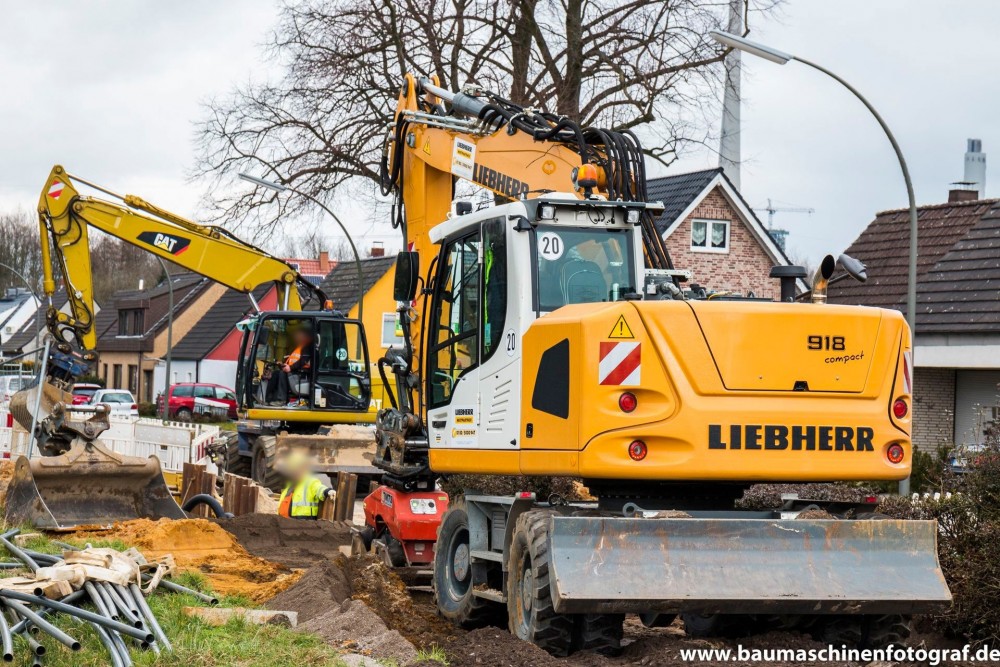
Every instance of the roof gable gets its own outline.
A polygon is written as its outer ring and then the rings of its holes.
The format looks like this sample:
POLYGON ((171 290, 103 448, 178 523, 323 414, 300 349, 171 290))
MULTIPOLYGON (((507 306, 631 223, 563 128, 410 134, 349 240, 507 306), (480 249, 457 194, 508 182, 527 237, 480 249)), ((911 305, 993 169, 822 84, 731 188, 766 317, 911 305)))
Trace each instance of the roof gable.
POLYGON ((651 179, 647 180, 647 202, 661 202, 664 206, 664 212, 654 220, 660 235, 665 235, 671 227, 684 219, 697 202, 710 190, 710 186, 722 172, 721 168, 706 170, 651 179))
POLYGON ((367 293, 384 274, 395 264, 396 256, 361 259, 361 270, 363 282, 363 288, 359 291, 357 264, 353 261, 340 261, 322 282, 321 288, 328 298, 333 301, 333 308, 346 313, 357 304, 359 292, 367 293))
MULTIPOLYGON (((662 201, 666 210, 654 222, 662 237, 668 237, 689 217, 708 194, 718 187, 730 206, 775 265, 789 265, 790 261, 736 188, 720 168, 648 180, 647 185, 647 201, 662 201)), ((800 282, 800 287, 804 289, 804 283, 800 282)))

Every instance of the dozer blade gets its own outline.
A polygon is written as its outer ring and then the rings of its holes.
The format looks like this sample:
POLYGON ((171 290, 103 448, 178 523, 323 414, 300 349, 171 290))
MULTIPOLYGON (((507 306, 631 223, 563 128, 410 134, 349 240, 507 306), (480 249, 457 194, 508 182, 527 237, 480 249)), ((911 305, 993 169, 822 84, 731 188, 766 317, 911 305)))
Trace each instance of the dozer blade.
POLYGON ((553 517, 551 531, 552 594, 556 611, 563 613, 589 613, 666 612, 774 614, 907 614, 928 612, 949 604, 951 596, 938 562, 935 521, 856 520, 667 519, 577 517, 553 517))
POLYGON ((41 530, 64 530, 83 525, 108 525, 114 522, 142 518, 185 518, 185 514, 171 497, 161 471, 159 460, 154 456, 145 459, 120 455, 107 449, 98 441, 85 442, 77 439, 70 449, 62 455, 32 459, 19 457, 6 495, 6 520, 8 525, 29 524, 41 530))

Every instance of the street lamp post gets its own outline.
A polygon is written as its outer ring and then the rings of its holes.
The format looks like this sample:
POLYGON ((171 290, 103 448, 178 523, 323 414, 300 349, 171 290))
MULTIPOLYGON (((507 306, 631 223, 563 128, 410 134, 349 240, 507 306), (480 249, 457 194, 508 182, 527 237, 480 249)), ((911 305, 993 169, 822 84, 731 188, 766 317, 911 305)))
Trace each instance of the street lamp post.
MULTIPOLYGON (((883 118, 866 98, 855 88, 841 77, 818 64, 727 32, 711 31, 711 37, 721 44, 781 65, 793 60, 815 69, 839 82, 861 101, 874 117, 884 132, 896 154, 903 176, 908 198, 910 228, 906 319, 915 345, 916 304, 918 241, 918 217, 913 186, 907 164, 897 141, 883 118)), ((904 495, 909 493, 909 478, 899 483, 899 493, 904 495)))
POLYGON ((363 303, 365 291, 361 259, 352 237, 338 216, 328 207, 316 198, 293 187, 261 178, 255 177, 245 173, 240 173, 239 178, 255 185, 260 186, 279 193, 287 190, 312 202, 326 212, 338 225, 345 235, 353 253, 356 267, 359 293, 358 298, 358 320, 363 323, 363 303))

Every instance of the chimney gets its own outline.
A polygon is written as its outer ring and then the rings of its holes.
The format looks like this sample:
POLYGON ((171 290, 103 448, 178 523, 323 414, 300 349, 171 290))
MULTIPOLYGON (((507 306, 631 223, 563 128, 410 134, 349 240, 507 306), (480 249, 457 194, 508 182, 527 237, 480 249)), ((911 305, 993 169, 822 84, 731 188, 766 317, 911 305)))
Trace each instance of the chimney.
POLYGON ((319 254, 319 258, 320 272, 325 276, 330 272, 330 266, 329 255, 328 251, 321 251, 319 254))
POLYGON ((967 151, 964 158, 964 182, 970 185, 969 190, 973 190, 977 192, 979 198, 985 198, 985 188, 986 156, 982 151, 982 143, 980 139, 971 138, 967 140, 967 151))
MULTIPOLYGON (((975 201, 979 199, 979 194, 976 190, 972 190, 961 187, 954 187, 949 190, 948 203, 957 203, 971 201, 975 201)), ((970 184, 968 184, 962 182, 958 183, 953 183, 954 186, 965 186, 970 184)))
POLYGON ((370 250, 369 256, 374 258, 377 257, 385 257, 385 250, 383 242, 379 241, 374 241, 370 250))

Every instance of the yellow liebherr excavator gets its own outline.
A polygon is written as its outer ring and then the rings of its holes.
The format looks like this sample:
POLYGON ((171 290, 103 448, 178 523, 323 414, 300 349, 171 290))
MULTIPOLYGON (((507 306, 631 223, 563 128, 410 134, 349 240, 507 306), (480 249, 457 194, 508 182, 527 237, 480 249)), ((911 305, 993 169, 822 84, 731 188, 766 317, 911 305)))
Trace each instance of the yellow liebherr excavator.
MULTIPOLYGON (((737 512, 733 502, 751 482, 901 480, 911 469, 911 338, 900 312, 885 309, 795 303, 794 279, 806 273, 781 267, 782 302, 693 291, 670 261, 652 218, 662 207, 646 200, 642 150, 633 134, 582 127, 566 118, 522 107, 476 86, 457 93, 406 75, 383 161, 384 187, 401 201, 399 222, 411 251, 400 254, 395 282, 408 347, 381 360, 397 377, 393 406, 378 413, 376 463, 385 470, 382 506, 439 524, 434 559, 435 600, 440 613, 459 624, 480 624, 505 609, 511 632, 558 655, 578 649, 617 650, 625 613, 639 613, 647 624, 662 624, 680 612, 690 633, 709 634, 749 621, 812 628, 830 640, 874 645, 903 639, 906 615, 939 607, 951 600, 936 555, 936 524, 931 521, 896 521, 872 514, 872 503, 849 507, 791 501, 768 512, 737 512), (441 514, 433 492, 436 477, 456 473, 582 477, 597 501, 582 504, 526 493, 500 498, 467 490, 441 514), (456 177, 467 179, 495 193, 493 206, 453 200, 456 177), (816 505, 831 512, 830 519, 798 518, 799 510, 816 505)), ((820 303, 837 262, 828 256, 815 277, 813 301, 820 303)), ((405 535, 394 535, 408 561, 417 557, 405 535)), ((848 272, 863 274, 863 266, 842 257, 848 272)))
POLYGON ((96 357, 97 337, 89 240, 90 228, 100 230, 237 291, 248 294, 255 313, 242 323, 243 337, 238 371, 239 441, 231 443, 226 469, 251 475, 262 484, 275 485, 273 462, 282 440, 304 435, 326 464, 342 450, 363 450, 370 457, 370 432, 341 426, 338 437, 308 439, 326 425, 373 422, 366 341, 361 323, 334 311, 321 290, 304 279, 291 265, 239 239, 220 227, 203 225, 166 211, 134 195, 120 195, 67 173, 62 166, 54 166, 41 192, 38 209, 44 272, 42 289, 49 298, 56 292, 57 270, 68 296, 69 314, 49 306, 46 326, 56 343, 44 382, 12 397, 11 412, 25 430, 34 426, 40 459, 20 458, 8 492, 6 514, 8 522, 29 522, 37 527, 55 529, 141 517, 183 516, 168 494, 157 460, 124 457, 103 447, 97 437, 110 426, 102 406, 88 420, 74 414, 66 390, 96 357), (314 342, 307 378, 300 373, 294 401, 276 399, 267 380, 294 346, 291 335, 298 328, 307 328, 314 342), (258 285, 276 284, 280 311, 262 312, 251 295, 258 285), (120 203, 80 194, 77 182, 119 199, 120 203))

